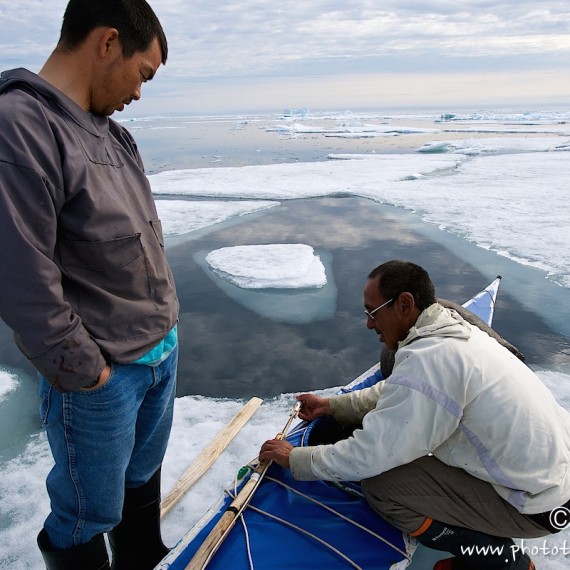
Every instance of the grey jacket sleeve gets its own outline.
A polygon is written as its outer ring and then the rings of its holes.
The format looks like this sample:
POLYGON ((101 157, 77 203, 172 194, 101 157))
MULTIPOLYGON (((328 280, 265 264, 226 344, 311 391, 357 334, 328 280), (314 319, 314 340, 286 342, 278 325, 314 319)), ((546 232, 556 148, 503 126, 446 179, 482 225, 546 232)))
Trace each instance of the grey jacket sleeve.
POLYGON ((56 388, 63 391, 74 390, 91 383, 102 371, 105 361, 98 346, 93 341, 64 297, 62 283, 63 276, 53 260, 57 244, 58 193, 45 176, 32 169, 0 161, 0 241, 3 251, 0 257, 0 276, 4 291, 0 298, 0 316, 14 332, 17 345, 34 366, 56 388))

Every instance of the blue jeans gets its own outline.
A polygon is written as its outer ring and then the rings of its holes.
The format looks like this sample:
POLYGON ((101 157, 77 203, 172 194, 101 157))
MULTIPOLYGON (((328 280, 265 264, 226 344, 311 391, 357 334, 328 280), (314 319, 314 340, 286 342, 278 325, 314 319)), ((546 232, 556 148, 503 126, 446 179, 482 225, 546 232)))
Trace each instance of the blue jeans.
POLYGON ((114 363, 108 381, 99 389, 61 393, 51 387, 45 378, 40 377, 41 415, 55 463, 47 478, 47 487, 52 509, 44 525, 54 549, 65 550, 86 542, 96 535, 113 529, 121 520, 125 487, 134 488, 145 484, 161 465, 166 449, 171 428, 175 393, 178 351, 177 347, 167 359, 156 367, 132 364, 123 365, 114 363))

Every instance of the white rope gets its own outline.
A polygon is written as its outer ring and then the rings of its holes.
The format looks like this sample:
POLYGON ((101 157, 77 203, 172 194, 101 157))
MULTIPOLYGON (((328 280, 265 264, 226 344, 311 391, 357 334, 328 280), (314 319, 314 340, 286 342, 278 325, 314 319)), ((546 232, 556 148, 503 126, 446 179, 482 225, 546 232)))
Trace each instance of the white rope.
POLYGON ((307 425, 306 421, 300 424, 295 428, 294 428, 289 432, 287 434, 287 438, 289 438, 293 436, 298 434, 298 433, 306 431, 307 425))
MULTIPOLYGON (((254 506, 250 503, 246 507, 267 517, 283 524, 311 538, 332 551, 345 561, 351 566, 357 570, 364 570, 335 547, 308 531, 286 520, 254 506)), ((250 562, 250 569, 254 570, 251 554, 251 549, 249 536, 247 532, 247 527, 242 513, 240 517, 246 534, 245 538, 248 555, 250 562)), ((234 498, 228 488, 226 492, 230 498, 234 498)))
MULTIPOLYGON (((246 545, 246 549, 250 570, 255 570, 251 551, 251 547, 248 529, 242 512, 239 516, 239 520, 240 520, 244 530, 245 541, 246 545)), ((233 491, 229 488, 224 489, 225 494, 232 500, 237 496, 237 490, 239 481, 237 477, 234 481, 234 486, 233 491)))
MULTIPOLYGON (((338 512, 317 500, 272 477, 266 476, 265 478, 278 484, 298 495, 320 506, 335 515, 379 540, 395 550, 409 561, 411 560, 409 554, 391 543, 383 537, 360 524, 355 522, 338 512)), ((357 570, 363 569, 347 556, 332 545, 308 531, 288 521, 270 513, 248 503, 248 508, 295 530, 311 538, 333 552, 357 570)), ((244 527, 245 533, 246 546, 250 563, 250 570, 254 570, 249 537, 243 515, 241 515, 242 523, 244 527)), ((233 498, 230 491, 226 488, 226 493, 233 498)))
POLYGON ((253 510, 285 525, 311 538, 332 551, 345 561, 351 566, 357 570, 363 570, 361 567, 340 551, 329 543, 318 537, 306 530, 292 523, 249 504, 248 508, 253 510))
POLYGON ((250 568, 250 570, 254 570, 254 566, 251 552, 251 548, 249 535, 246 523, 242 513, 240 516, 240 520, 242 524, 244 530, 246 545, 247 554, 250 568))
POLYGON ((281 481, 278 480, 272 477, 266 476, 266 479, 276 483, 282 486, 292 492, 316 504, 340 518, 362 530, 389 546, 408 559, 410 559, 407 553, 402 550, 377 533, 358 523, 352 520, 325 504, 303 493, 281 481))

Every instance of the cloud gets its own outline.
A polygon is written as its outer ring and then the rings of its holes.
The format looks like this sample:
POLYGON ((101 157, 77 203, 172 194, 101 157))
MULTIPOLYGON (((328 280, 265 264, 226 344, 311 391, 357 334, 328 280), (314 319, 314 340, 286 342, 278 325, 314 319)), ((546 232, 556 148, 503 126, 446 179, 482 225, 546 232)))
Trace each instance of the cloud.
MULTIPOLYGON (((171 49, 169 73, 191 77, 274 74, 284 65, 291 67, 292 62, 321 61, 334 73, 336 61, 343 58, 368 60, 436 53, 445 58, 458 56, 477 57, 566 53, 570 52, 570 42, 567 31, 570 23, 570 9, 565 1, 510 0, 496 1, 469 0, 460 2, 434 1, 391 1, 379 3, 367 0, 297 2, 293 0, 270 3, 263 0, 222 0, 214 5, 208 0, 196 0, 190 4, 181 0, 156 0, 151 3, 164 25, 171 49)), ((2 59, 20 57, 25 62, 47 54, 55 44, 66 0, 22 0, 18 2, 0 0, 0 8, 3 24, 2 59)))
MULTIPOLYGON (((481 2, 390 2, 380 4, 364 0, 344 2, 316 2, 304 3, 288 0, 275 4, 253 0, 242 2, 227 1, 217 4, 213 11, 207 1, 201 0, 192 4, 191 12, 179 3, 164 11, 165 26, 176 42, 172 51, 177 72, 190 77, 273 74, 293 74, 297 67, 302 70, 319 66, 321 74, 334 73, 354 62, 359 68, 367 65, 370 71, 380 71, 399 62, 419 68, 424 54, 433 61, 462 57, 472 60, 477 58, 540 55, 543 67, 549 65, 548 54, 564 53, 567 57, 570 47, 567 32, 570 16, 569 8, 560 2, 529 3, 525 1, 481 2)), ((523 58, 514 63, 520 66, 523 58)))
MULTIPOLYGON (((567 73, 567 63, 570 59, 570 7, 566 0, 454 0, 387 0, 381 3, 371 0, 314 0, 310 2, 283 0, 277 3, 264 0, 219 0, 215 5, 208 0, 150 0, 163 25, 169 41, 169 62, 159 74, 165 88, 192 92, 192 83, 235 80, 246 83, 254 78, 291 78, 373 74, 511 73, 540 71, 567 73)), ((62 16, 67 0, 0 0, 0 15, 3 25, 3 33, 0 39, 0 69, 24 65, 36 72, 57 42, 62 16)), ((556 96, 569 95, 562 85, 556 96)))

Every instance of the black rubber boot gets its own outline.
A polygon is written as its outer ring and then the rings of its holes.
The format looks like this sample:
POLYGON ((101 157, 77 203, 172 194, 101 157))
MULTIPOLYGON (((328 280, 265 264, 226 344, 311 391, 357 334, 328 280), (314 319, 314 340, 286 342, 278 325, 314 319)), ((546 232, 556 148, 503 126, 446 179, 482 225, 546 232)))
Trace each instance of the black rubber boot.
POLYGON ((152 570, 170 550, 162 542, 160 527, 160 480, 161 470, 159 469, 146 484, 140 487, 126 490, 121 523, 108 534, 112 552, 112 570, 152 570))
POLYGON ((451 570, 534 570, 534 565, 528 556, 520 551, 514 544, 513 539, 493 536, 484 533, 449 525, 445 525, 433 520, 431 524, 421 535, 415 537, 420 543, 429 548, 450 553, 456 557, 451 561, 451 570))
POLYGON ((48 537, 47 533, 44 528, 39 534, 37 540, 38 545, 43 557, 47 570, 109 570, 110 568, 107 550, 104 538, 102 534, 95 536, 91 541, 68 550, 60 551, 53 550, 48 537))

